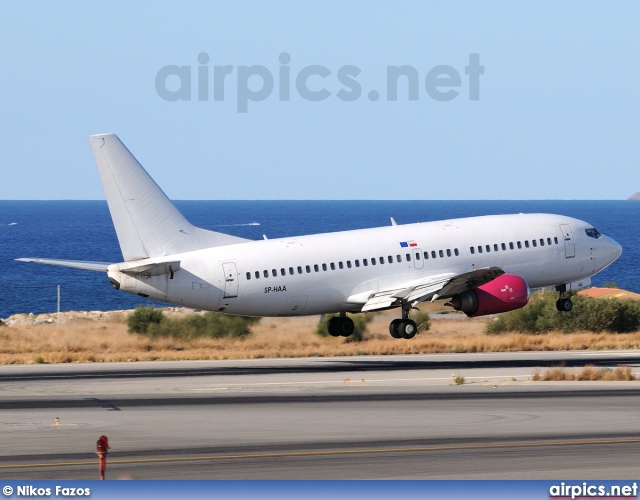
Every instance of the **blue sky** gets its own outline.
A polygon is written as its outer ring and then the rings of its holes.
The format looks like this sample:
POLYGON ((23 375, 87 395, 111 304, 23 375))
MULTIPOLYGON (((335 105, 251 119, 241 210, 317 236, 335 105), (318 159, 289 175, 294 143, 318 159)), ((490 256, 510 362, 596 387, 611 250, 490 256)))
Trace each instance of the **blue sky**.
POLYGON ((0 59, 3 65, 0 108, 0 199, 103 199, 87 138, 89 134, 115 131, 172 199, 624 199, 640 189, 638 123, 640 117, 639 2, 328 2, 107 2, 4 2, 0 28, 0 59), (406 77, 398 80, 398 100, 388 100, 387 67, 410 66, 417 76, 417 100, 410 100, 406 77), (168 66, 190 66, 191 86, 174 73, 159 83, 183 100, 166 100, 157 91, 158 72, 168 66), (320 65, 330 71, 325 77, 313 73, 303 82, 312 93, 325 89, 326 99, 312 102, 298 92, 297 77, 320 65), (472 54, 477 54, 484 73, 477 76, 478 100, 470 99, 471 75, 464 74, 472 54), (224 85, 224 100, 215 100, 214 66, 232 66, 224 85), (337 76, 342 68, 356 67, 359 73, 349 81, 337 76), (339 91, 362 90, 359 97, 350 101, 339 98, 339 91), (209 81, 200 86, 198 71, 208 74, 209 81), (446 91, 458 92, 452 100, 439 98, 446 91), (289 80, 289 100, 279 96, 289 80), (201 86, 208 90, 207 99, 198 99, 201 86), (206 65, 197 61, 201 52, 209 56, 206 65), (273 77, 273 90, 269 91, 266 72, 273 77), (282 53, 289 54, 289 63, 280 63, 282 53), (372 89, 380 94, 377 100, 370 99, 372 89))

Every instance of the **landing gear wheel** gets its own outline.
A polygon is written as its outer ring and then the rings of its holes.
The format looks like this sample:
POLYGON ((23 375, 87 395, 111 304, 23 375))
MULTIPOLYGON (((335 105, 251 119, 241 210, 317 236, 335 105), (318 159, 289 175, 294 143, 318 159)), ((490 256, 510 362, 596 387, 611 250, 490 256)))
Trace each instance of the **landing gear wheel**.
POLYGON ((410 339, 414 338, 417 332, 417 325, 413 320, 407 319, 405 320, 401 320, 397 328, 397 330, 403 339, 410 339))
POLYGON ((556 303, 556 307, 558 311, 563 312, 567 312, 572 310, 573 304, 571 300, 566 298, 560 298, 556 303))
POLYGON ((347 337, 351 336, 354 332, 355 328, 354 322, 349 318, 345 316, 339 316, 337 317, 332 317, 327 323, 327 330, 330 335, 334 337, 347 337))
POLYGON ((343 318, 337 317, 333 317, 328 320, 327 325, 327 330, 329 334, 333 337, 337 337, 341 336, 340 326, 341 320, 343 318))
POLYGON ((355 326, 353 320, 347 317, 340 317, 341 322, 339 324, 340 335, 344 337, 348 337, 352 335, 355 330, 355 326))
POLYGON ((402 338, 401 334, 399 330, 399 324, 403 321, 400 319, 395 319, 390 323, 389 327, 389 331, 392 337, 397 339, 402 338))

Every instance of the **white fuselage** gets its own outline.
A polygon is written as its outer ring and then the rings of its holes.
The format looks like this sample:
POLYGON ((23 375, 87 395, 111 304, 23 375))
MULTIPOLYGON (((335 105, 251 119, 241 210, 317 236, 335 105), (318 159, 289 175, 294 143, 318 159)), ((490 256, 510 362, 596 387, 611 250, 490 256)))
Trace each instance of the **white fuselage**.
POLYGON ((120 263, 109 266, 109 277, 119 283, 121 290, 182 306, 242 315, 269 316, 309 315, 345 311, 357 312, 372 294, 429 277, 456 275, 482 268, 499 267, 507 273, 519 275, 533 288, 565 284, 588 278, 605 268, 620 255, 620 245, 602 234, 597 238, 588 235, 589 224, 570 217, 542 214, 520 214, 477 217, 248 242, 136 261, 140 264, 180 260, 180 269, 171 276, 129 276, 119 271, 120 263))

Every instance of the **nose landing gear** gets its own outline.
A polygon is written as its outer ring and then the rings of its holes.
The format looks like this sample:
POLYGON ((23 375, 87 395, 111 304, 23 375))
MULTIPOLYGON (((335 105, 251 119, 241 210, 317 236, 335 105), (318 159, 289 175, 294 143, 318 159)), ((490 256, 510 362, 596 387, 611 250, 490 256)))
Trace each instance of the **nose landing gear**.
POLYGON ((556 288, 556 290, 559 291, 560 295, 559 299, 556 302, 556 307, 558 311, 563 312, 567 312, 571 311, 573 307, 573 303, 570 299, 565 297, 566 285, 562 285, 556 288))

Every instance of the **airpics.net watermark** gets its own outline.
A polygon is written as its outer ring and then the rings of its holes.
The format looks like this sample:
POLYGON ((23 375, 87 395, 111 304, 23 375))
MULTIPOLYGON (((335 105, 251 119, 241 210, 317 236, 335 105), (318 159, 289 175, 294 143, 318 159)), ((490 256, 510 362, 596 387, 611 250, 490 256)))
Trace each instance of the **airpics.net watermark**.
MULTIPOLYGON (((290 101, 294 92, 303 100, 313 102, 324 101, 332 97, 345 102, 355 101, 363 97, 363 86, 358 79, 363 71, 356 65, 342 65, 335 72, 323 65, 307 65, 298 70, 291 67, 291 54, 284 52, 278 56, 279 66, 275 72, 263 65, 211 65, 209 54, 202 52, 197 57, 198 65, 166 65, 157 72, 155 79, 155 88, 158 96, 167 101, 209 101, 212 95, 214 101, 224 101, 226 96, 235 89, 238 113, 246 113, 249 109, 249 103, 265 101, 276 92, 278 101, 290 101)), ((468 100, 477 101, 480 97, 480 76, 484 74, 484 66, 480 65, 479 54, 470 53, 468 62, 463 71, 465 77, 461 77, 461 72, 449 65, 436 65, 430 68, 421 76, 419 69, 411 65, 387 65, 384 97, 391 102, 399 100, 399 95, 409 101, 418 101, 424 89, 428 97, 436 101, 451 101, 461 95, 466 84, 468 100)), ((379 90, 370 90, 365 94, 368 100, 374 102, 382 99, 379 90)))

